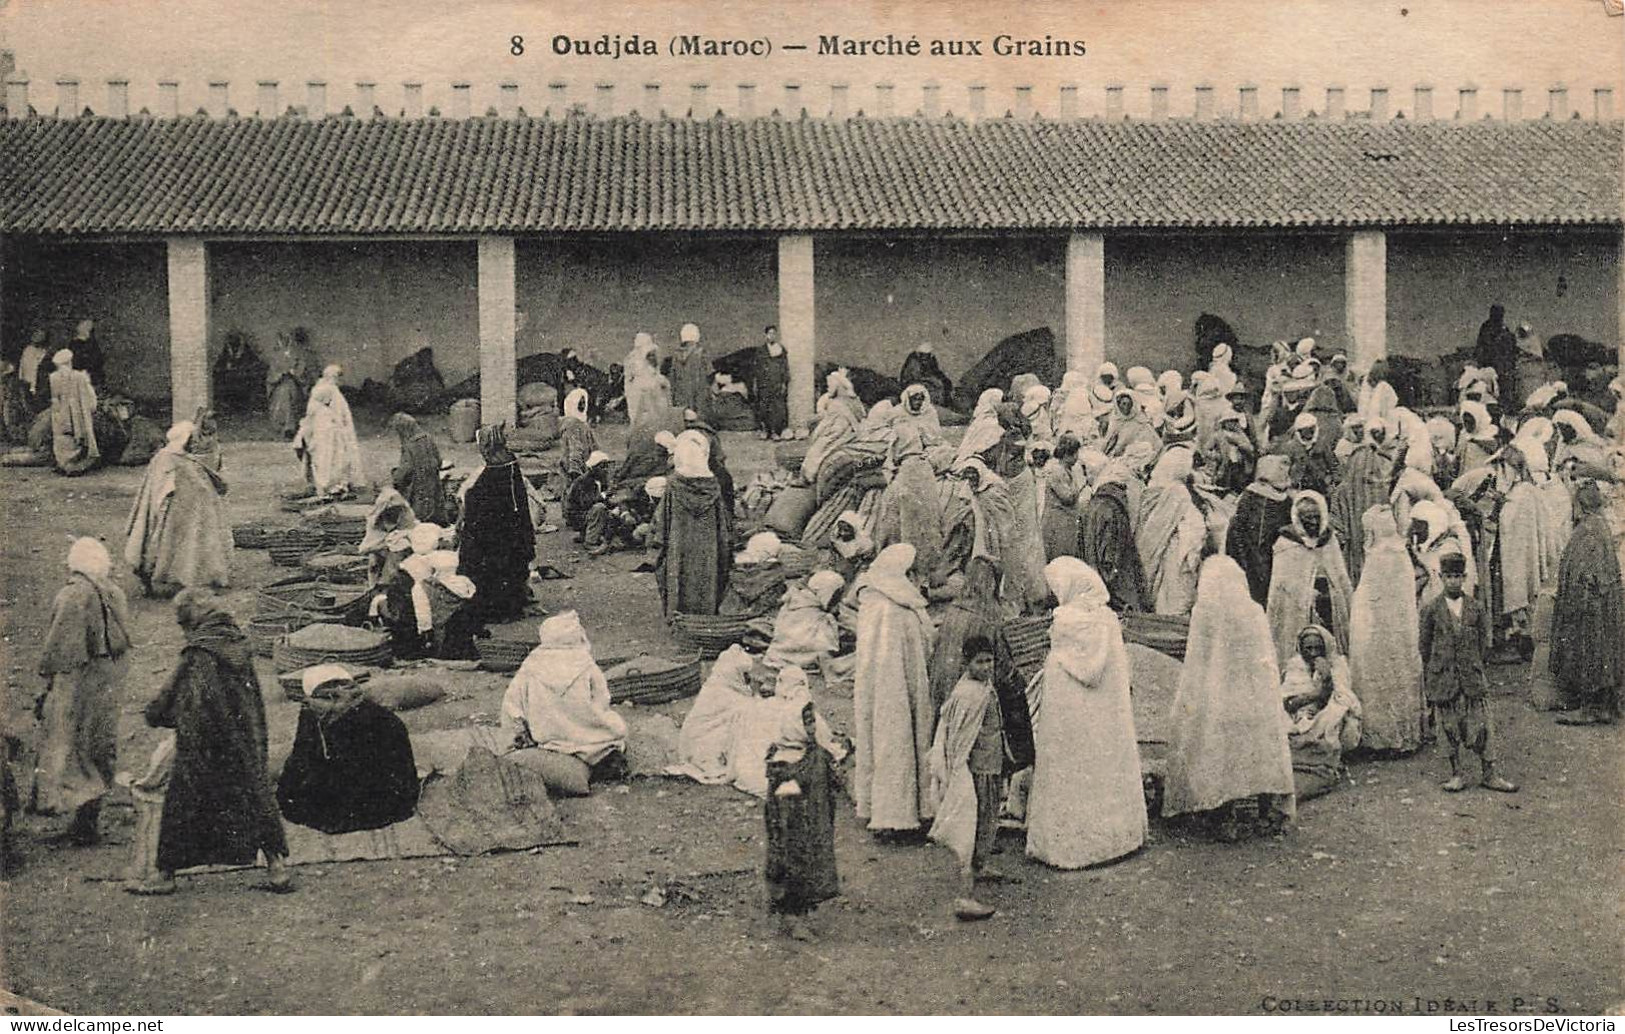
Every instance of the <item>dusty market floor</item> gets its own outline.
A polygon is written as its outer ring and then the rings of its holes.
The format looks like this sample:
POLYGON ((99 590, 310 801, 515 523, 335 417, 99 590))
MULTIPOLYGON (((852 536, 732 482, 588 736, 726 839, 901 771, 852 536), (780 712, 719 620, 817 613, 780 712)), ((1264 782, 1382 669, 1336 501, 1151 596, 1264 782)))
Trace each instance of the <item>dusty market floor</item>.
MULTIPOLYGON (((1001 913, 985 924, 958 925, 948 913, 950 865, 941 849, 877 845, 843 806, 837 848, 845 895, 820 910, 816 944, 783 941, 763 913, 761 805, 729 789, 654 778, 558 805, 576 846, 503 856, 300 867, 297 893, 283 898, 252 891, 258 873, 189 877, 172 899, 135 899, 98 880, 125 865, 133 816, 122 806, 108 809, 106 845, 76 850, 49 842, 63 821, 29 816, 20 824, 22 870, 0 886, 4 987, 60 1009, 85 1013, 573 1013, 1260 1012, 1267 1000, 1382 1000, 1385 1007, 1511 1012, 1519 999, 1536 1011, 1597 1012, 1621 1003, 1621 752, 1617 729, 1560 729, 1522 703, 1522 667, 1493 670, 1506 773, 1524 785, 1518 796, 1440 793, 1445 761, 1436 754, 1354 766, 1356 785, 1305 805, 1285 837, 1232 846, 1187 839, 1158 824, 1144 852, 1098 872, 1060 873, 1024 862, 1019 839, 1004 838, 1001 866, 1022 881, 986 892, 1001 913), (667 890, 663 908, 639 903, 652 885, 667 890)), ((71 534, 100 535, 117 552, 141 470, 120 468, 73 480, 17 468, 0 473, 4 541, 0 617, 12 729, 30 742, 35 663, 71 534)), ((573 581, 544 583, 539 601, 550 610, 578 608, 600 654, 671 650, 651 583, 625 554, 589 562, 562 532, 539 539, 542 556, 577 573, 573 581)), ((171 667, 180 638, 167 605, 133 596, 138 646, 123 698, 120 767, 138 767, 153 741, 139 714, 171 667)), ((226 436, 231 520, 263 519, 297 470, 285 444, 226 436)), ((498 709, 502 678, 458 675, 453 698, 404 717, 414 729, 454 726, 498 709)), ((252 613, 252 586, 283 573, 262 552, 236 551, 231 601, 243 618, 252 613)), ((770 448, 746 435, 726 436, 739 484, 770 463, 770 448)), ((297 708, 270 694, 273 752, 291 739, 297 708)), ((363 453, 380 476, 396 458, 393 438, 369 431, 363 453)), ((471 464, 471 447, 455 446, 447 456, 471 464)), ((621 428, 600 433, 618 455, 621 428)), ((680 719, 687 703, 661 708, 680 719)))

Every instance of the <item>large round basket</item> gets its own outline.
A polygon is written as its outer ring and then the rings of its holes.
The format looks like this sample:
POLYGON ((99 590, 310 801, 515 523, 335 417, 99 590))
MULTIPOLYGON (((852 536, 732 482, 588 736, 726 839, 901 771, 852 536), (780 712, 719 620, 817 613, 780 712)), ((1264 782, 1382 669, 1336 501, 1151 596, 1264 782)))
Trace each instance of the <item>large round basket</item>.
POLYGON ((516 671, 536 645, 535 639, 527 640, 511 639, 495 636, 485 639, 476 639, 474 643, 480 662, 480 667, 484 670, 507 673, 516 671))
POLYGON ((1156 650, 1178 660, 1184 659, 1189 631, 1189 617, 1136 613, 1122 615, 1123 634, 1125 642, 1136 643, 1156 650))
POLYGON ((607 659, 599 662, 600 668, 604 671, 612 702, 645 705, 664 703, 697 695, 703 682, 700 657, 671 659, 644 655, 629 659, 607 659))
POLYGON ((268 658, 272 656, 275 643, 286 635, 312 622, 304 615, 286 614, 269 617, 257 617, 248 621, 245 630, 254 655, 268 658))
POLYGON ((288 635, 274 644, 272 658, 275 671, 282 673, 322 663, 338 663, 350 666, 387 667, 393 662, 386 634, 352 627, 328 624, 313 624, 288 635))
POLYGON ((1031 678, 1044 664, 1050 645, 1050 629, 1051 619, 1047 616, 1019 618, 1005 622, 1000 632, 1009 648, 1014 665, 1024 678, 1031 678))
POLYGON ((300 528, 294 528, 275 532, 268 536, 268 546, 271 558, 276 563, 283 566, 299 566, 303 558, 322 549, 327 542, 321 532, 300 528))
POLYGON ((358 584, 366 582, 369 558, 352 553, 319 553, 306 556, 301 563, 302 571, 312 579, 335 584, 358 584))
POLYGON ((674 638, 685 650, 697 652, 705 659, 713 659, 730 646, 744 642, 747 636, 754 634, 750 628, 751 618, 738 616, 684 614, 674 614, 670 619, 670 627, 674 638))
POLYGON ((367 617, 369 595, 365 587, 314 581, 303 575, 263 586, 256 594, 256 618, 299 616, 306 618, 306 623, 361 624, 367 617))
POLYGON ((282 529, 255 522, 235 525, 232 532, 234 547, 242 549, 264 549, 272 545, 273 537, 282 529))

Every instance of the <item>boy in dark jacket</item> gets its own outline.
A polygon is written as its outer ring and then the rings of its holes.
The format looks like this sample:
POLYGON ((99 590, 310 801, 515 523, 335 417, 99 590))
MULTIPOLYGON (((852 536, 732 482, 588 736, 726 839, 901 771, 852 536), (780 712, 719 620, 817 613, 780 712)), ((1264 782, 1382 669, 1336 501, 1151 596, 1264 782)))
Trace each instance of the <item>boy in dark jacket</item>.
POLYGON ((1459 758, 1464 745, 1479 756, 1482 769, 1481 786, 1498 792, 1514 793, 1518 787, 1495 773, 1496 744, 1487 698, 1486 657, 1491 645, 1492 623, 1488 610, 1464 592, 1467 559, 1458 552, 1441 557, 1440 569, 1444 592, 1425 607, 1420 614, 1419 648, 1424 664, 1425 693, 1447 743, 1452 775, 1441 787, 1449 793, 1466 789, 1459 758))

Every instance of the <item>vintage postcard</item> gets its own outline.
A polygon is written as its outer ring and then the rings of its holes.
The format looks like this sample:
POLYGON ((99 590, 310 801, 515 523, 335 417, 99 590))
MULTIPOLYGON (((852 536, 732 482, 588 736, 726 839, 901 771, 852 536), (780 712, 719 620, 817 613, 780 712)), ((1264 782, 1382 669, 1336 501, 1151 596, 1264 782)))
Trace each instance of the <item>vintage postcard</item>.
POLYGON ((7 1013, 162 1018, 312 1015, 1169 1015, 1552 1018, 1615 1015, 1622 1006, 1620 710, 1625 678, 1625 281, 1621 263, 1625 21, 1619 0, 1139 0, 1129 3, 308 0, 0 0, 0 666, 0 981, 7 1013))

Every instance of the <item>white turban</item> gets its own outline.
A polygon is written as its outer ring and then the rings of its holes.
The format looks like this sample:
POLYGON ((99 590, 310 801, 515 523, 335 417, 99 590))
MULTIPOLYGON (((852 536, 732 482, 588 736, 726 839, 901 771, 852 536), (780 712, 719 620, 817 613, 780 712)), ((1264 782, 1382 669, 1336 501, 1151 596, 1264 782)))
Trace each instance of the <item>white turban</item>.
POLYGON ((586 460, 586 469, 590 470, 604 463, 610 462, 611 458, 609 455, 601 451, 593 451, 586 460))
POLYGON ((103 543, 93 538, 81 537, 74 540, 68 553, 67 566, 70 571, 84 574, 91 577, 106 578, 111 572, 111 558, 103 543))
POLYGON ((692 323, 685 323, 680 330, 680 341, 687 343, 693 343, 700 341, 700 331, 697 325, 692 323))
POLYGON ((65 348, 57 351, 52 357, 52 361, 58 368, 66 368, 70 366, 74 357, 72 350, 65 348))
POLYGON ((306 698, 312 697, 317 690, 326 685, 336 682, 352 682, 353 677, 348 669, 339 664, 318 664, 304 669, 301 676, 301 684, 303 693, 306 698))
POLYGON ((668 479, 662 476, 651 477, 645 484, 644 490, 647 495, 656 500, 663 498, 667 488, 668 479))

